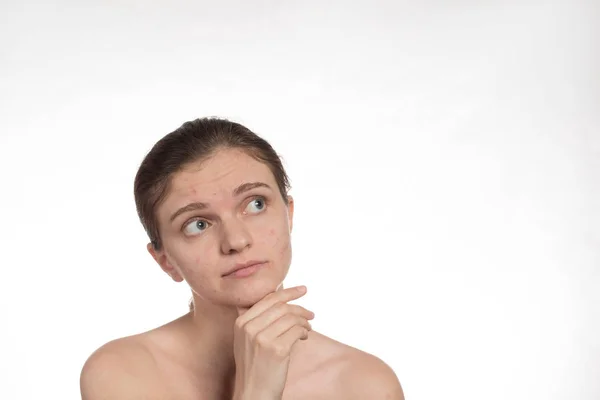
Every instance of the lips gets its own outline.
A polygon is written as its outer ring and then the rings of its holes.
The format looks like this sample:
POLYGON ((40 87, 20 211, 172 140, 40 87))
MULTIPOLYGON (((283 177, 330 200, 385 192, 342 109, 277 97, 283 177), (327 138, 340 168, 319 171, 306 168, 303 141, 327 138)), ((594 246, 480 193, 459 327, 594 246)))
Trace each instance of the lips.
POLYGON ((267 261, 262 261, 253 260, 243 263, 239 263, 227 271, 222 275, 223 277, 234 274, 235 272, 256 265, 263 264, 267 261))

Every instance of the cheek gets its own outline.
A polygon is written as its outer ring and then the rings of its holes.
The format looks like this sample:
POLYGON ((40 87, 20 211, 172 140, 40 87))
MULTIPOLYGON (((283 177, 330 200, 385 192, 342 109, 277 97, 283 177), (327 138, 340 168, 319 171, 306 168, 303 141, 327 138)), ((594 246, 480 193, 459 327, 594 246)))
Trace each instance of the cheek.
POLYGON ((283 226, 281 227, 271 227, 266 230, 267 231, 260 236, 263 238, 260 242, 261 247, 265 249, 270 249, 279 256, 284 256, 288 250, 290 246, 290 239, 288 231, 287 232, 283 226))
POLYGON ((186 281, 194 281, 202 279, 202 271, 208 270, 204 266, 211 262, 205 254, 196 250, 192 253, 189 249, 185 248, 180 250, 176 257, 177 264, 186 281))
POLYGON ((279 251, 280 257, 284 258, 290 255, 291 248, 291 244, 289 238, 288 238, 279 249, 279 251))
POLYGON ((278 235, 275 231, 273 235, 274 239, 274 248, 282 258, 287 256, 291 248, 291 238, 288 231, 284 229, 278 235))
POLYGON ((206 254, 195 254, 194 255, 185 257, 181 264, 181 270, 185 280, 195 293, 203 296, 207 293, 214 290, 212 282, 215 278, 211 274, 217 273, 216 268, 217 265, 215 261, 210 259, 206 254))

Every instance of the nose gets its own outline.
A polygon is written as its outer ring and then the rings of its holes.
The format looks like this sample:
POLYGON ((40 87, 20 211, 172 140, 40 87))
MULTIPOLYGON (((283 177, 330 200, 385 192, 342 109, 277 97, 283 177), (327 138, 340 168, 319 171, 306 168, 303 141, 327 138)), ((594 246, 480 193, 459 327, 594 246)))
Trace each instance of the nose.
POLYGON ((222 230, 221 251, 225 254, 229 254, 235 252, 240 252, 252 244, 251 236, 242 222, 235 218, 230 219, 222 222, 222 230))

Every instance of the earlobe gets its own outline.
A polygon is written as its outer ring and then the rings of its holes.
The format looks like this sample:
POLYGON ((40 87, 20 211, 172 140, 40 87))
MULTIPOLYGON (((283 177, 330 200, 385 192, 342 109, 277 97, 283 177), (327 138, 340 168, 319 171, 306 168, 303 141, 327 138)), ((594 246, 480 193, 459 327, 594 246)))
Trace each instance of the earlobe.
POLYGON ((158 251, 154 249, 152 243, 148 243, 147 248, 148 252, 151 254, 154 259, 160 266, 162 270, 166 273, 176 282, 182 282, 184 279, 173 265, 169 261, 164 251, 158 251))

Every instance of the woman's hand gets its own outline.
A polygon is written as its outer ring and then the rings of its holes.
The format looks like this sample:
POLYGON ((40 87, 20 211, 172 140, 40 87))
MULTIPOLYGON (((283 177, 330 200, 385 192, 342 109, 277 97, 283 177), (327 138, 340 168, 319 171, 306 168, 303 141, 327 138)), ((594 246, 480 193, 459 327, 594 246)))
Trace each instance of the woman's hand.
POLYGON ((262 299, 249 309, 238 309, 239 315, 234 326, 234 354, 236 366, 236 371, 234 400, 281 400, 287 376, 291 350, 296 341, 306 339, 311 328, 309 320, 314 318, 314 314, 301 306, 288 304, 289 301, 302 297, 306 292, 306 287, 301 286, 280 290, 269 294, 262 299))

